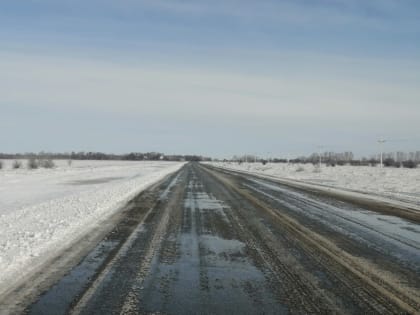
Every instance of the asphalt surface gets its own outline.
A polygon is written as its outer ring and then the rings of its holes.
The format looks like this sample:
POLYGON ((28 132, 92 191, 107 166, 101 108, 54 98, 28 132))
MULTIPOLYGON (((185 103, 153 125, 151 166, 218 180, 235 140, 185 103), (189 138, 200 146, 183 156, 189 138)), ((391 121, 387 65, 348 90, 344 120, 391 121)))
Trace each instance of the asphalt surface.
POLYGON ((123 217, 108 235, 63 276, 32 299, 28 298, 22 312, 26 314, 283 314, 414 314, 420 309, 420 225, 416 222, 381 213, 380 207, 373 209, 285 186, 272 181, 210 168, 194 163, 190 163, 156 187, 141 194, 128 204, 123 217))

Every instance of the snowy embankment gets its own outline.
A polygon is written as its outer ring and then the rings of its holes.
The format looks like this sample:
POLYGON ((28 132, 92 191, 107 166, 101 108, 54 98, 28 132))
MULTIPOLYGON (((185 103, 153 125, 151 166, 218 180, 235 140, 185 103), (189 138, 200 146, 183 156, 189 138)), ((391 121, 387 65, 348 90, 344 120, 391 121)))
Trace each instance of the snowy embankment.
POLYGON ((349 191, 382 196, 411 203, 420 204, 420 169, 392 168, 386 168, 362 166, 344 166, 328 167, 324 165, 319 169, 311 164, 302 165, 278 163, 270 163, 263 165, 260 163, 244 163, 240 164, 232 162, 213 162, 209 164, 214 166, 233 170, 242 171, 287 180, 291 180, 349 191))
POLYGON ((41 169, 33 170, 23 169, 13 170, 11 166, 12 161, 4 161, 0 174, 0 294, 18 280, 30 272, 32 268, 41 264, 93 228, 100 222, 119 210, 130 199, 140 192, 167 175, 180 169, 184 163, 170 162, 134 162, 112 161, 74 161, 72 166, 67 165, 66 161, 59 161, 55 169, 41 169))

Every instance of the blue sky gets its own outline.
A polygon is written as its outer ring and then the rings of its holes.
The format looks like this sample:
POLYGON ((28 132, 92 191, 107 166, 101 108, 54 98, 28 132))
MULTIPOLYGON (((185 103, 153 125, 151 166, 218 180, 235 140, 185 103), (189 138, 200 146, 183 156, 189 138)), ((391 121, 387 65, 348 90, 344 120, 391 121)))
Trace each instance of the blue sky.
POLYGON ((29 1, 0 1, 0 151, 10 152, 87 150, 113 152, 146 151, 155 150, 170 153, 195 153, 222 157, 246 152, 277 155, 311 153, 320 145, 332 151, 351 150, 360 154, 374 153, 377 149, 375 141, 379 137, 408 140, 387 143, 389 150, 419 150, 420 120, 420 2, 415 0, 327 0, 243 1, 233 0, 215 1, 148 0, 68 1, 34 0, 29 1))

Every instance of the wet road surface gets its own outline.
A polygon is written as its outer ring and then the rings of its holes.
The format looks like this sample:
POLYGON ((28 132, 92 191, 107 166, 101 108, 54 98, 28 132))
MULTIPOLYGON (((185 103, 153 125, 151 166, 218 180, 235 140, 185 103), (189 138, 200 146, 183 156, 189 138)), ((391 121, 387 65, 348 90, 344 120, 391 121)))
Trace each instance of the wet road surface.
POLYGON ((104 240, 63 277, 25 308, 25 314, 278 314, 396 314, 415 313, 420 305, 420 228, 418 224, 340 201, 290 188, 268 180, 212 169, 191 162, 151 192, 140 195, 128 205, 127 215, 104 240))

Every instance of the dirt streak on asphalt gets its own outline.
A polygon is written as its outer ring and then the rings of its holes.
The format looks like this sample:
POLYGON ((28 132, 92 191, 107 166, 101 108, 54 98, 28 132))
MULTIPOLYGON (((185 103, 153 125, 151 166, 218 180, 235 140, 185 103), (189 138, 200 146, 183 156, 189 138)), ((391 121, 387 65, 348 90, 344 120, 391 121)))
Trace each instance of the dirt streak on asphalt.
MULTIPOLYGON (((98 246, 64 277, 26 308, 28 314, 287 314, 414 314, 419 307, 419 274, 410 262, 417 257, 415 248, 409 248, 412 255, 407 260, 399 259, 378 250, 369 250, 366 244, 339 229, 327 229, 321 221, 297 211, 294 199, 269 186, 232 173, 222 172, 190 162, 144 201, 140 197, 130 205, 125 218, 98 246), (73 295, 65 294, 76 282, 78 286, 73 295), (88 277, 78 277, 86 271, 90 271, 88 277)), ((299 206, 316 213, 314 206, 299 199, 299 206)), ((408 239, 408 246, 415 244, 408 239)))

